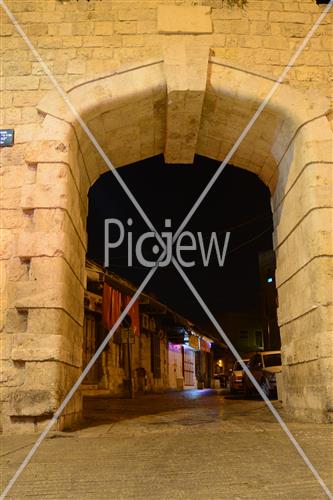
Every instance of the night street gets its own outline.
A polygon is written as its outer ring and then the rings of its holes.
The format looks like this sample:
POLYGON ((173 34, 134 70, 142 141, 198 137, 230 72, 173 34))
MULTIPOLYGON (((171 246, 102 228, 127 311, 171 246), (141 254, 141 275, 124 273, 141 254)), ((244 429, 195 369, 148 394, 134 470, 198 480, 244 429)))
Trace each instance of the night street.
MULTIPOLYGON (((207 389, 157 395, 153 394, 141 396, 133 400, 125 399, 89 398, 85 403, 85 426, 72 432, 51 432, 27 468, 17 482, 8 498, 17 499, 30 498, 62 500, 66 498, 94 500, 105 499, 204 499, 318 499, 326 498, 320 487, 263 402, 255 398, 245 400, 241 396, 230 396, 226 393, 207 389)), ((328 486, 332 486, 332 432, 329 425, 298 423, 289 419, 276 400, 274 404, 292 432, 328 486)), ((36 440, 36 435, 2 437, 2 455, 5 483, 9 480, 36 440)))

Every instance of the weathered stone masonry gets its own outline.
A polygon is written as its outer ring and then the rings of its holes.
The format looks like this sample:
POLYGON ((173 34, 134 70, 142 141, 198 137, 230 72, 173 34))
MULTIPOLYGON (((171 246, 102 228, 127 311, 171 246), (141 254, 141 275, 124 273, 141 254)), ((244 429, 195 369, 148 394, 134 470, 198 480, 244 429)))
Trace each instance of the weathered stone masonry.
MULTIPOLYGON (((8 1, 9 6, 114 164, 119 167, 163 152, 169 162, 191 162, 195 153, 222 160, 270 89, 294 50, 322 10, 313 2, 249 1, 244 9, 229 8, 219 2, 166 2, 97 1, 85 2, 49 0, 41 1, 8 1), (182 10, 175 26, 165 7, 176 6, 192 10, 182 10)), ((16 129, 15 147, 2 150, 2 225, 1 268, 2 306, 1 331, 3 428, 6 432, 38 430, 50 416, 80 372, 81 363, 87 203, 87 192, 106 167, 24 44, 2 12, 2 124, 16 129)), ((330 32, 332 15, 329 14, 284 84, 280 87, 233 158, 233 164, 256 173, 271 188, 274 217, 274 238, 277 257, 277 280, 283 355, 283 379, 287 397, 285 403, 295 414, 328 422, 333 408, 332 386, 332 327, 331 290, 328 284, 332 251, 332 141, 330 97, 332 52, 330 32)), ((63 414, 59 426, 68 425, 80 416, 81 400, 78 393, 63 414)))

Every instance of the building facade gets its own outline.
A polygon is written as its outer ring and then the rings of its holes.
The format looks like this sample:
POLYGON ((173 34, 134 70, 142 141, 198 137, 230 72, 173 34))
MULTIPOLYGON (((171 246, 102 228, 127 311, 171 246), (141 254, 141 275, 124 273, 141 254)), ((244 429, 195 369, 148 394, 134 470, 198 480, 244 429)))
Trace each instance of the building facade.
MULTIPOLYGON (((82 396, 103 394, 113 397, 134 397, 139 394, 211 387, 212 381, 212 340, 202 333, 187 319, 176 313, 150 295, 143 293, 129 313, 130 325, 125 323, 118 328, 85 378, 81 387, 82 396)), ((134 285, 113 273, 109 273, 96 263, 87 260, 87 289, 85 293, 85 312, 82 349, 83 369, 87 365, 119 316, 122 308, 137 289, 134 285)))

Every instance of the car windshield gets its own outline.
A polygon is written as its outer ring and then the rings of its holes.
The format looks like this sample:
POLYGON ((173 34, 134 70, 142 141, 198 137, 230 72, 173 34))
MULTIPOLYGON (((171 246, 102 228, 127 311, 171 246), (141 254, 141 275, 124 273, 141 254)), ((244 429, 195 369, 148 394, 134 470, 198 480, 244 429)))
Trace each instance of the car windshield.
MULTIPOLYGON (((243 370, 243 368, 239 362, 236 362, 234 366, 234 370, 237 371, 243 370)), ((249 360, 243 360, 246 365, 247 363, 247 361, 249 360)))
POLYGON ((279 353, 273 353, 275 354, 270 354, 264 355, 264 363, 265 367, 281 366, 281 354, 279 353))

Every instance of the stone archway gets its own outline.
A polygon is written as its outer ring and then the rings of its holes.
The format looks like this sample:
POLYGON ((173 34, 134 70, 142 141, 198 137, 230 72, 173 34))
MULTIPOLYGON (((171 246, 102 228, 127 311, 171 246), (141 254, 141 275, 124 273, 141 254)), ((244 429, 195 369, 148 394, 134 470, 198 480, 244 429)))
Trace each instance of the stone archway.
MULTIPOLYGON (((14 389, 5 408, 8 430, 15 423, 30 431, 30 426, 45 422, 55 410, 80 373, 85 275, 87 196, 90 185, 108 169, 57 93, 49 92, 37 106, 44 119, 26 153, 25 159, 31 171, 31 184, 23 187, 22 208, 33 217, 33 231, 21 232, 15 253, 30 266, 29 280, 18 282, 10 300, 10 308, 26 314, 27 332, 16 334, 12 355, 15 363, 26 362, 23 383, 14 389)), ((283 361, 283 379, 287 407, 295 413, 319 421, 328 421, 333 408, 330 315, 330 293, 327 282, 330 254, 330 169, 332 165, 332 135, 327 118, 328 102, 318 95, 302 94, 284 83, 276 92, 233 158, 233 164, 256 173, 271 189, 274 220, 274 237, 277 260, 278 313, 282 339, 283 361)), ((166 49, 164 60, 152 60, 140 65, 131 65, 97 78, 83 81, 66 90, 70 99, 114 165, 118 167, 164 153, 168 162, 191 163, 195 153, 215 159, 222 160, 270 89, 275 80, 209 57, 208 48, 196 49, 178 46, 177 51, 166 49)), ((76 394, 59 421, 60 429, 80 417, 81 407, 80 395, 76 394)))

